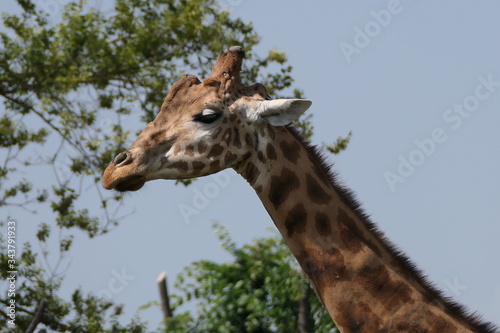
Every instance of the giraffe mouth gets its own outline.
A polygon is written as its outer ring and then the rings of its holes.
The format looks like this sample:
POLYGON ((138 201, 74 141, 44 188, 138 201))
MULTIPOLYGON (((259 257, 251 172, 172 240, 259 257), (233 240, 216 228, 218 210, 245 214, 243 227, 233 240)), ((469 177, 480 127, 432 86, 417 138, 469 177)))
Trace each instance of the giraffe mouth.
POLYGON ((114 189, 120 192, 131 191, 136 191, 142 188, 146 181, 145 177, 143 176, 130 176, 119 182, 114 186, 114 189))

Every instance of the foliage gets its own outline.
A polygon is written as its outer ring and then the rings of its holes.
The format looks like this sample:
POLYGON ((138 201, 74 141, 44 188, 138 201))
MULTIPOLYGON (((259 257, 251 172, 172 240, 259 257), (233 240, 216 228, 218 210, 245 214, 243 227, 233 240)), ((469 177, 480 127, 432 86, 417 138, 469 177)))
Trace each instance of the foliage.
MULTIPOLYGON (((30 243, 18 248, 18 277, 19 291, 14 299, 25 307, 18 307, 18 331, 25 331, 43 298, 48 304, 40 325, 55 331, 103 332, 134 331, 140 329, 141 324, 134 321, 128 326, 120 326, 116 320, 120 313, 120 308, 77 290, 69 302, 56 296, 64 277, 63 261, 71 249, 75 231, 82 232, 91 237, 97 237, 116 227, 120 219, 122 196, 116 193, 104 195, 100 187, 100 178, 103 169, 129 142, 134 133, 154 117, 170 85, 186 71, 204 77, 218 52, 229 45, 243 45, 248 52, 244 78, 249 82, 259 81, 269 87, 270 93, 277 96, 292 85, 291 69, 283 53, 272 49, 265 58, 254 55, 251 50, 260 41, 251 24, 230 17, 229 12, 220 8, 216 0, 116 0, 113 13, 105 14, 87 6, 83 0, 71 2, 66 6, 60 18, 53 20, 30 0, 17 0, 22 14, 2 13, 3 27, 0 31, 0 94, 4 107, 0 120, 0 207, 16 208, 35 214, 38 210, 52 212, 53 221, 40 221, 36 236, 43 250, 41 254, 34 253, 30 243), (35 177, 48 172, 54 175, 55 183, 46 183, 35 177), (100 207, 83 204, 88 197, 99 198, 100 207), (49 241, 60 242, 59 251, 49 253, 49 241)), ((7 318, 3 307, 0 311, 0 326, 5 327, 7 318)), ((0 266, 6 267, 8 257, 1 255, 0 266)), ((7 295, 0 295, 0 304, 8 302, 7 295)), ((0 246, 2 253, 7 253, 3 241, 0 246)), ((8 275, 2 268, 2 280, 8 275)))
POLYGON ((352 131, 350 131, 346 137, 343 137, 339 136, 336 141, 332 144, 328 145, 324 145, 327 151, 331 153, 336 155, 340 153, 342 151, 346 149, 352 137, 352 131))
MULTIPOLYGON (((36 254, 30 242, 18 247, 18 290, 14 300, 23 306, 17 308, 16 329, 24 333, 44 298, 47 305, 38 328, 42 332, 141 332, 145 326, 136 319, 124 326, 118 322, 122 308, 79 290, 74 291, 71 301, 57 296, 64 278, 65 257, 72 247, 75 232, 79 232, 91 237, 97 237, 115 228, 123 216, 122 197, 119 193, 103 194, 100 185, 101 172, 115 155, 126 147, 136 132, 144 127, 143 123, 153 119, 170 85, 186 72, 204 77, 220 50, 230 45, 242 45, 249 52, 243 77, 248 83, 262 82, 272 96, 279 97, 289 94, 293 81, 285 54, 273 49, 263 58, 251 52, 260 39, 251 25, 230 16, 229 12, 220 8, 217 0, 116 0, 113 12, 105 14, 87 6, 85 0, 77 0, 66 5, 60 18, 52 19, 30 0, 17 0, 21 14, 3 13, 0 34, 0 96, 4 109, 0 118, 0 207, 32 213, 33 221, 39 225, 35 236, 43 252, 36 254), (39 211, 52 213, 52 220, 36 221, 39 211), (50 242, 59 242, 58 250, 49 252, 50 242), (88 198, 98 198, 99 204, 92 206, 88 205, 88 198)), ((0 240, 0 263, 2 280, 6 280, 7 255, 4 236, 0 240)), ((4 306, 0 311, 0 326, 5 327, 8 318, 4 306)), ((5 306, 10 299, 2 293, 0 302, 5 306)), ((176 320, 188 322, 189 315, 179 315, 176 320)), ((292 95, 299 96, 301 92, 294 89, 292 95)), ((4 230, 7 216, 0 226, 4 230)))
POLYGON ((219 237, 222 247, 233 257, 232 261, 220 264, 210 261, 204 260, 193 263, 178 276, 176 286, 181 292, 181 296, 175 296, 177 307, 188 302, 197 301, 198 315, 195 320, 187 313, 176 316, 167 322, 167 332, 236 332, 298 332, 298 317, 300 311, 305 311, 309 322, 306 332, 336 332, 335 326, 291 254, 282 238, 278 236, 256 239, 253 244, 238 247, 231 239, 229 233, 220 224, 214 224, 214 228, 219 237), (308 303, 308 307, 301 309, 301 300, 308 303))
MULTIPOLYGON (((313 136, 314 128, 312 122, 313 114, 309 113, 301 116, 294 124, 294 125, 300 132, 303 137, 308 140, 313 136)), ((324 151, 337 155, 342 151, 346 149, 352 137, 352 132, 349 132, 346 137, 339 136, 334 143, 328 144, 323 143, 320 148, 324 151)))

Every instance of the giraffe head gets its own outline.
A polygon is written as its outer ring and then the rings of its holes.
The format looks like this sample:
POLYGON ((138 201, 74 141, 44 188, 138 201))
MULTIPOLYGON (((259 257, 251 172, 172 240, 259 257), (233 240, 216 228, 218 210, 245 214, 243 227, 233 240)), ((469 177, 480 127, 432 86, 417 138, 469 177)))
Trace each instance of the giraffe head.
POLYGON ((241 47, 234 46, 221 53, 212 69, 212 74, 203 81, 192 75, 185 75, 172 86, 156 118, 150 122, 129 148, 116 156, 114 160, 106 169, 103 176, 103 186, 107 189, 114 189, 120 191, 134 191, 140 189, 147 181, 155 179, 183 179, 204 176, 228 168, 237 168, 257 152, 260 140, 261 127, 270 126, 284 126, 296 120, 311 104, 310 100, 294 99, 267 100, 267 89, 261 84, 246 86, 240 82, 240 71, 245 52, 241 47))

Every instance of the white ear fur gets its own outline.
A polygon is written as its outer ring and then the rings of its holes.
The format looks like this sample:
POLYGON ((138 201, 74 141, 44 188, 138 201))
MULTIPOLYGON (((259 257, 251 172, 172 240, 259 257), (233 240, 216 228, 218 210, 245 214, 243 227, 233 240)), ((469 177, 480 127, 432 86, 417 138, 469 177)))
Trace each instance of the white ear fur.
POLYGON ((274 100, 267 100, 259 101, 252 105, 251 109, 247 111, 247 116, 252 120, 263 120, 274 126, 284 126, 289 124, 298 119, 311 105, 312 101, 305 99, 278 99, 274 100))

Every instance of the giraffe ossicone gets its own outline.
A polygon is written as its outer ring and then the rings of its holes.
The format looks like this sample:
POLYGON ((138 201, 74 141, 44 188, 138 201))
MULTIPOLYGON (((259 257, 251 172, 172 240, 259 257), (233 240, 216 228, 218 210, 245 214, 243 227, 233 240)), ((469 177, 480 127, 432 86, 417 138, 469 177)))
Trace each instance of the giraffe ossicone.
POLYGON ((241 47, 231 47, 220 54, 209 76, 202 81, 192 75, 185 75, 171 87, 156 118, 150 122, 129 148, 117 156, 104 172, 102 180, 104 188, 122 191, 136 191, 148 181, 156 179, 183 179, 208 175, 231 167, 244 177, 255 190, 293 254, 297 259, 329 313, 341 332, 496 332, 493 325, 483 322, 443 296, 425 278, 377 229, 360 207, 351 193, 338 183, 316 148, 303 140, 300 135, 290 124, 309 108, 311 101, 302 99, 284 99, 270 100, 266 89, 262 84, 244 85, 239 77, 245 52, 241 47))

